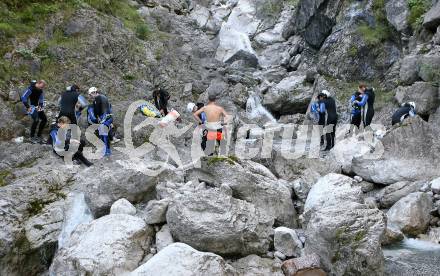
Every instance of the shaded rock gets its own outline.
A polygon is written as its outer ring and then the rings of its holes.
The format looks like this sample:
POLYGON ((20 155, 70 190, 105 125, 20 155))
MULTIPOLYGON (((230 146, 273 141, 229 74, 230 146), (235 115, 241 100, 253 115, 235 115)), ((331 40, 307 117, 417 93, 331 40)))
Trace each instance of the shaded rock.
POLYGON ((147 262, 130 273, 129 275, 153 275, 158 276, 179 275, 183 276, 198 275, 213 275, 220 276, 233 275, 234 271, 232 267, 225 263, 225 261, 219 256, 215 254, 202 252, 196 250, 190 246, 182 243, 173 243, 162 250, 147 262))
POLYGON ((118 214, 135 215, 136 213, 136 208, 127 200, 123 198, 118 200, 114 203, 113 204, 110 209, 110 214, 118 214))
POLYGON ((236 261, 231 264, 239 275, 246 276, 264 276, 269 275, 278 276, 282 276, 284 275, 281 269, 281 263, 275 259, 275 260, 272 259, 262 258, 256 255, 250 255, 246 257, 236 261))
POLYGON ((156 247, 158 251, 160 251, 164 248, 173 243, 174 243, 174 241, 170 231, 168 225, 164 225, 160 230, 160 231, 156 233, 156 247))
POLYGON ((419 68, 419 60, 418 56, 410 55, 403 57, 401 63, 399 75, 401 82, 406 85, 410 85, 414 83, 420 79, 418 74, 419 68))
POLYGON ((200 250, 212 252, 224 255, 238 255, 263 254, 268 251, 270 243, 270 236, 272 233, 273 218, 266 215, 264 211, 245 201, 239 200, 225 194, 216 189, 208 189, 208 190, 187 194, 177 196, 170 205, 167 212, 167 219, 168 225, 174 238, 179 241, 184 242, 200 250))
POLYGON ((263 105, 267 107, 271 111, 275 113, 280 115, 300 113, 305 113, 313 94, 312 88, 304 84, 305 82, 305 76, 292 75, 284 79, 275 86, 270 88, 268 92, 264 95, 263 100, 263 105))
POLYGON ((286 257, 291 257, 295 256, 296 257, 301 255, 301 249, 304 247, 298 236, 295 230, 284 227, 279 227, 275 229, 274 243, 274 247, 276 251, 283 253, 286 257))
POLYGON ((86 274, 107 275, 116 275, 131 271, 136 268, 142 259, 144 254, 149 248, 153 233, 152 229, 147 227, 144 221, 136 217, 118 214, 105 216, 86 224, 82 224, 75 229, 67 245, 58 252, 54 260, 50 271, 56 275, 62 274, 67 275, 82 275, 86 274))
POLYGON ((432 208, 432 198, 425 193, 419 192, 415 192, 417 193, 412 193, 402 198, 389 209, 387 213, 388 221, 390 225, 399 229, 405 234, 416 235, 425 232, 429 224, 430 218, 430 212, 432 208))
POLYGON ((419 62, 419 69, 418 74, 421 79, 426 82, 435 82, 439 78, 440 64, 440 55, 436 54, 428 54, 420 57, 419 62))
POLYGON ((390 185, 386 187, 382 190, 378 196, 378 201, 381 208, 389 208, 402 198, 410 194, 418 191, 423 186, 423 182, 411 182, 401 181, 403 182, 398 182, 390 185))
POLYGON ((282 268, 284 275, 289 276, 310 275, 319 276, 323 276, 328 275, 319 267, 321 266, 320 261, 320 257, 316 254, 307 255, 297 258, 291 259, 286 261, 282 263, 282 268))
POLYGON ((435 30, 440 24, 440 2, 437 2, 437 3, 433 5, 431 9, 424 15, 423 25, 425 28, 435 30))
POLYGON ((24 125, 18 123, 15 116, 13 112, 7 105, 0 96, 0 114, 2 117, 2 119, 0 123, 0 140, 9 140, 16 137, 21 136, 24 134, 24 129, 25 129, 24 125))
POLYGON ((411 101, 416 102, 416 112, 421 115, 429 115, 435 112, 438 107, 439 107, 440 101, 438 97, 438 87, 434 86, 430 83, 422 82, 417 82, 412 85, 407 87, 398 87, 395 93, 396 93, 395 97, 398 103, 401 104, 411 101))

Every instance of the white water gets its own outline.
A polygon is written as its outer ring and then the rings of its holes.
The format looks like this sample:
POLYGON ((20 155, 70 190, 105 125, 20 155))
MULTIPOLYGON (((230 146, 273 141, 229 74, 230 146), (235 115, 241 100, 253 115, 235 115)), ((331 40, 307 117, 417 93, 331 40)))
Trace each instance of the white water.
POLYGON ((417 239, 409 238, 405 238, 402 242, 401 246, 405 248, 412 249, 420 251, 440 251, 440 244, 438 244, 428 241, 417 239))
POLYGON ((89 222, 93 220, 93 216, 87 204, 83 193, 75 193, 71 201, 70 207, 66 214, 63 224, 62 230, 59 236, 58 241, 58 247, 60 248, 64 247, 67 243, 72 233, 79 224, 85 223, 89 222))
POLYGON ((261 103, 261 99, 256 95, 251 94, 248 99, 246 105, 246 111, 249 115, 251 119, 260 118, 265 118, 272 122, 276 122, 276 120, 273 116, 261 103))

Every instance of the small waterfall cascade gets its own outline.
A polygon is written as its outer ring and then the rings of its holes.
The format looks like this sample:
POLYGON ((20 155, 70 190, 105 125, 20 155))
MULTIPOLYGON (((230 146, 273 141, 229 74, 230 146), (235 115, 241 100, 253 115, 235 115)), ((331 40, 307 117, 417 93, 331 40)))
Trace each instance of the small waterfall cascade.
POLYGON ((93 220, 93 216, 85 200, 85 197, 83 193, 75 193, 72 198, 70 205, 70 207, 67 211, 64 221, 62 229, 58 239, 58 247, 63 248, 67 243, 72 233, 79 224, 85 223, 89 222, 93 220))
POLYGON ((251 94, 248 99, 246 105, 246 111, 251 119, 260 118, 265 118, 272 122, 276 122, 276 120, 270 112, 262 105, 261 100, 259 96, 254 94, 251 94))

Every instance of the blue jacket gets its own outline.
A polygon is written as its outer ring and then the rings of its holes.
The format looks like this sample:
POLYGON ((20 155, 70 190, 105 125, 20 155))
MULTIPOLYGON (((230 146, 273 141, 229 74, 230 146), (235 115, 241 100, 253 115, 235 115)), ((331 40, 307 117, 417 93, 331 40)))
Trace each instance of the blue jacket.
POLYGON ((21 100, 27 109, 31 106, 38 106, 43 107, 44 103, 44 94, 43 90, 36 88, 33 84, 26 89, 21 97, 21 100))
MULTIPOLYGON (((359 104, 353 102, 355 102, 357 98, 356 95, 352 95, 350 100, 351 108, 352 106, 351 114, 353 115, 357 115, 361 114, 361 106, 360 108, 359 104)), ((363 101, 363 98, 362 99, 363 101)))

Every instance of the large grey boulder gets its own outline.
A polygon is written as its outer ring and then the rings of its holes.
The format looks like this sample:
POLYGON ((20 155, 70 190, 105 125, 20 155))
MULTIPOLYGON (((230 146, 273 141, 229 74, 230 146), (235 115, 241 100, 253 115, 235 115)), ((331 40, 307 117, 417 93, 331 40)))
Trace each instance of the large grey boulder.
POLYGON ((271 241, 270 235, 273 234, 272 226, 274 221, 272 217, 268 216, 264 211, 245 201, 234 198, 217 189, 208 189, 208 190, 187 194, 180 195, 175 198, 168 208, 167 217, 168 225, 174 238, 178 241, 186 243, 199 250, 213 252, 222 255, 236 255, 263 254, 268 251, 271 241))
POLYGON ((205 275, 224 276, 234 275, 234 271, 232 267, 225 262, 221 257, 216 254, 198 251, 186 244, 180 243, 173 243, 162 250, 147 262, 130 273, 131 276, 148 276, 152 275, 159 276, 177 275, 182 276, 201 276, 205 275))
POLYGON ((414 83, 420 79, 418 74, 419 68, 419 57, 415 55, 408 55, 404 57, 403 58, 401 62, 399 75, 401 83, 405 85, 410 85, 414 83))
POLYGON ((142 219, 128 215, 116 214, 102 217, 89 223, 79 225, 72 234, 67 245, 59 250, 54 260, 50 270, 53 275, 119 275, 133 270, 138 266, 144 255, 149 249, 153 234, 153 229, 148 227, 142 219))
POLYGON ((341 201, 345 200, 348 202, 354 202, 361 203, 362 201, 361 196, 362 192, 359 186, 356 186, 354 181, 352 178, 338 174, 332 173, 320 178, 313 186, 308 195, 304 208, 303 218, 304 220, 304 225, 307 225, 310 218, 315 212, 325 207, 334 205, 341 201))
POLYGON ((406 102, 412 101, 416 103, 416 108, 417 114, 424 115, 428 115, 432 114, 436 111, 440 104, 440 100, 438 96, 438 92, 439 88, 427 82, 415 82, 413 85, 405 87, 397 87, 395 94, 395 98, 400 105, 406 102))
POLYGON ((393 129, 383 137, 382 142, 384 149, 383 155, 379 158, 364 157, 354 158, 352 166, 355 173, 367 181, 382 184, 390 184, 402 181, 408 181, 412 182, 420 180, 429 180, 440 176, 440 172, 438 169, 438 163, 440 159, 440 143, 438 140, 439 131, 435 124, 430 125, 424 121, 419 117, 415 117, 406 120, 404 125, 393 129))
POLYGON ((424 16, 423 26, 428 29, 435 30, 440 24, 440 2, 436 1, 438 2, 434 5, 432 7, 424 16))
POLYGON ((271 111, 275 113, 280 115, 301 113, 305 113, 312 97, 313 93, 312 87, 305 84, 306 75, 292 75, 284 79, 274 86, 270 88, 268 92, 264 95, 263 100, 263 105, 267 107, 271 111))
POLYGON ((365 132, 358 135, 354 135, 339 142, 335 146, 330 153, 330 158, 335 162, 341 167, 342 171, 348 174, 353 173, 352 166, 352 162, 354 158, 363 156, 375 150, 379 150, 382 145, 380 140, 375 137, 372 132, 365 132))
POLYGON ((24 134, 24 129, 25 129, 24 125, 20 124, 10 107, 8 106, 6 102, 5 103, 1 97, 0 98, 0 115, 3 119, 0 122, 0 140, 9 140, 18 136, 20 136, 24 134))
POLYGON ((267 168, 260 164, 249 160, 239 160, 235 161, 212 158, 208 158, 202 164, 201 172, 208 175, 202 175, 197 178, 213 183, 219 188, 223 183, 231 188, 234 197, 248 202, 260 208, 269 215, 275 217, 275 224, 295 228, 297 225, 297 216, 292 199, 292 193, 288 186, 287 182, 276 178, 267 168))
POLYGON ((249 255, 249 256, 239 259, 231 264, 236 271, 238 275, 243 276, 264 276, 268 275, 275 276, 284 276, 284 275, 281 269, 281 263, 276 259, 272 259, 262 258, 256 255, 249 255))
POLYGON ((383 256, 381 249, 381 238, 385 229, 385 221, 383 213, 376 208, 372 209, 362 202, 360 187, 351 185, 353 180, 345 176, 334 174, 330 174, 320 179, 310 192, 305 205, 306 237, 305 254, 315 253, 319 255, 324 269, 335 275, 351 274, 356 275, 382 275, 384 267, 383 256))
POLYGON ((424 183, 419 181, 420 182, 410 182, 402 181, 390 185, 386 187, 377 195, 377 199, 381 208, 389 208, 402 198, 410 194, 418 191, 422 187, 424 183))
POLYGON ((140 217, 141 217, 145 220, 147 224, 156 224, 165 223, 166 221, 166 214, 169 203, 169 199, 165 199, 161 200, 150 200, 144 210, 140 212, 140 217))
POLYGON ((430 216, 430 212, 432 208, 432 198, 428 194, 420 192, 415 192, 417 193, 412 193, 402 198, 389 209, 387 213, 388 221, 390 225, 395 227, 402 231, 403 233, 413 235, 417 235, 425 232, 429 226, 430 216))
POLYGON ((174 243, 174 241, 170 231, 168 225, 165 224, 156 234, 156 245, 157 251, 161 251, 164 248, 173 243, 174 243))
POLYGON ((408 4, 406 0, 387 0, 385 4, 385 9, 388 21, 392 24, 397 31, 401 32, 406 30, 409 26, 408 21, 407 19, 410 13, 408 4))

